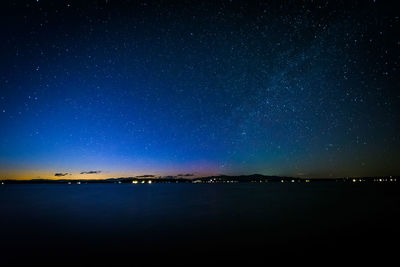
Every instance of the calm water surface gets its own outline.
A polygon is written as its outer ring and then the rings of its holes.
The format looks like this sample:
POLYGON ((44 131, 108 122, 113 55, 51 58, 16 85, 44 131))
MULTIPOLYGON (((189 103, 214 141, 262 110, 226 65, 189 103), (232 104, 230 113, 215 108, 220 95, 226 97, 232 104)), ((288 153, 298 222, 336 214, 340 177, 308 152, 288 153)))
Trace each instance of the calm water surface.
POLYGON ((326 182, 323 183, 297 184, 268 183, 264 184, 243 183, 235 184, 158 184, 144 185, 122 184, 64 184, 6 185, 0 186, 1 241, 0 248, 3 253, 10 253, 16 249, 71 251, 81 250, 94 251, 133 251, 142 252, 155 251, 160 252, 183 251, 187 253, 202 251, 248 251, 281 249, 301 251, 318 248, 335 249, 357 246, 379 246, 386 249, 388 243, 399 238, 400 192, 398 184, 357 184, 326 182))

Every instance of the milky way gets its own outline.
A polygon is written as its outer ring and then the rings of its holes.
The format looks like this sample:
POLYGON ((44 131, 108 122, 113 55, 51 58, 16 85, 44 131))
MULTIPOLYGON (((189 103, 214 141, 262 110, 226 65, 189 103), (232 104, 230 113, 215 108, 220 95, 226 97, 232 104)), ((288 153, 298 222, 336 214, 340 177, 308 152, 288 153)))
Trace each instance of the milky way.
POLYGON ((173 175, 178 173, 211 174, 248 174, 252 173, 320 177, 384 175, 398 174, 400 170, 400 141, 399 14, 389 1, 268 1, 256 3, 245 1, 182 1, 178 3, 163 1, 41 1, 5 1, 1 3, 0 120, 0 178, 20 178, 51 177, 56 173, 76 177, 93 172, 90 177, 104 177, 138 175, 173 175))

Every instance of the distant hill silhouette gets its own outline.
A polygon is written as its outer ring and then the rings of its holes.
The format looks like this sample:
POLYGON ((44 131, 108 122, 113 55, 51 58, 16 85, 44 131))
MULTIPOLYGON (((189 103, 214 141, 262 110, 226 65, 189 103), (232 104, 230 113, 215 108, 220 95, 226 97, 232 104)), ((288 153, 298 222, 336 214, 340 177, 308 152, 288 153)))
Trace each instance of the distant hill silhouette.
POLYGON ((75 184, 98 183, 149 183, 151 180, 151 183, 224 183, 253 182, 257 183, 274 182, 281 182, 285 183, 289 182, 293 183, 304 182, 330 182, 334 181, 339 182, 353 182, 357 183, 362 182, 399 182, 399 176, 369 177, 357 177, 353 178, 349 177, 343 178, 304 178, 280 176, 270 176, 259 174, 252 174, 250 175, 236 175, 238 176, 221 175, 202 177, 178 176, 173 176, 157 177, 148 175, 144 176, 128 177, 101 179, 42 179, 20 180, 2 180, 0 183, 5 184, 75 184))

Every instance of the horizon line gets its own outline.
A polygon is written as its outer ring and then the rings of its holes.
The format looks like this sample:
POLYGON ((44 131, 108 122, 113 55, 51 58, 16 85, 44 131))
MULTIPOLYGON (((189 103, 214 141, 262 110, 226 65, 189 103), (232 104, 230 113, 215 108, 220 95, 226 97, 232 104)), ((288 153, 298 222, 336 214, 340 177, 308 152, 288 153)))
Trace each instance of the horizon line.
POLYGON ((255 176, 272 177, 287 178, 307 180, 315 180, 322 179, 326 180, 343 179, 358 178, 356 179, 376 178, 380 177, 383 178, 387 178, 400 177, 400 175, 392 175, 356 176, 327 177, 301 177, 297 176, 275 175, 267 175, 254 173, 255 174, 227 175, 223 174, 203 176, 196 177, 190 176, 172 176, 174 175, 166 176, 143 177, 135 176, 119 177, 97 178, 34 178, 30 179, 26 178, 8 179, 4 179, 0 178, 0 181, 79 181, 104 181, 114 179, 124 179, 147 180, 157 180, 164 179, 166 180, 171 179, 192 180, 208 178, 215 177, 244 177, 255 176))

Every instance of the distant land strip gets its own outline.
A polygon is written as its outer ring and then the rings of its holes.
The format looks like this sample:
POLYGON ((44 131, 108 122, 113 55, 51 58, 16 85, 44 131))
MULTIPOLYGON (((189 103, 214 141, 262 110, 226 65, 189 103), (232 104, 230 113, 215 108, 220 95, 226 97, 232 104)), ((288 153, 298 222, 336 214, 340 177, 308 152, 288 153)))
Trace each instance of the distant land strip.
POLYGON ((166 183, 266 183, 270 182, 291 183, 329 182, 350 182, 355 183, 370 182, 389 182, 396 183, 400 180, 400 176, 387 176, 365 177, 355 177, 333 178, 304 178, 280 176, 269 176, 258 174, 251 175, 245 175, 233 176, 223 175, 194 178, 173 177, 169 176, 165 177, 126 177, 102 179, 41 179, 19 180, 1 180, 0 184, 62 184, 103 183, 130 183, 137 184, 166 183))

